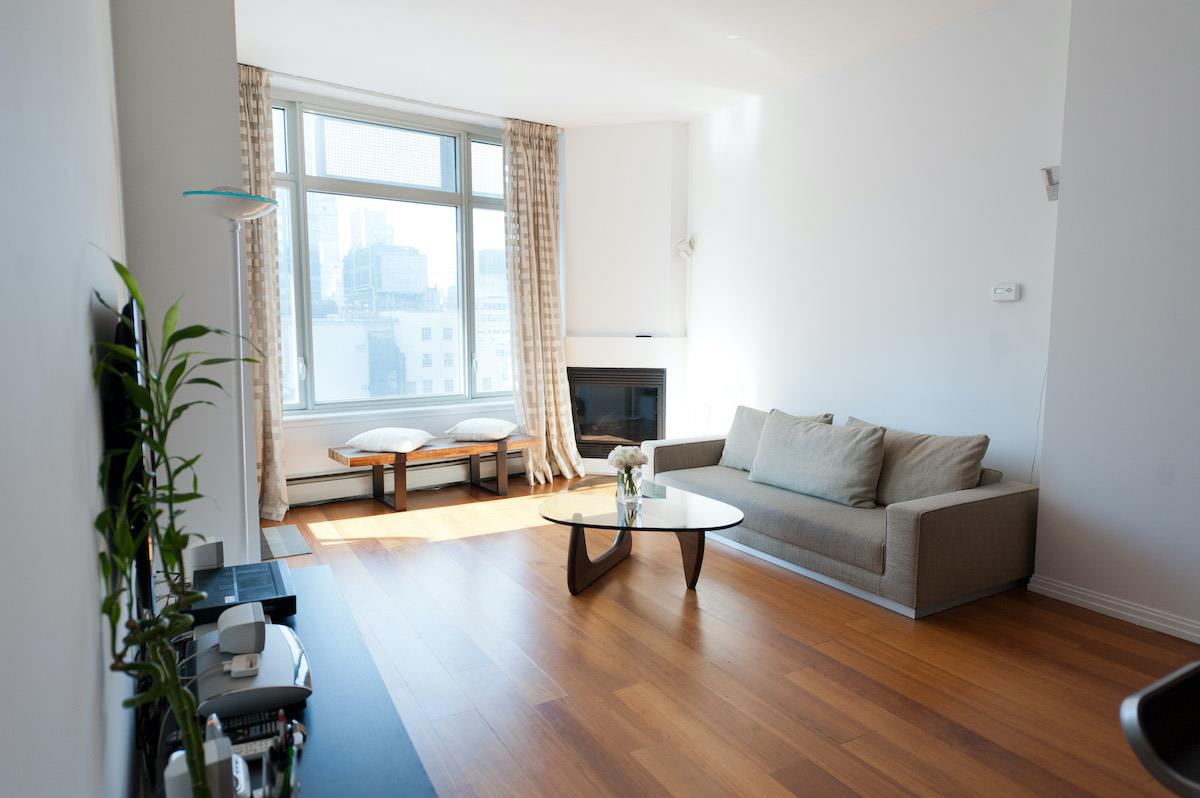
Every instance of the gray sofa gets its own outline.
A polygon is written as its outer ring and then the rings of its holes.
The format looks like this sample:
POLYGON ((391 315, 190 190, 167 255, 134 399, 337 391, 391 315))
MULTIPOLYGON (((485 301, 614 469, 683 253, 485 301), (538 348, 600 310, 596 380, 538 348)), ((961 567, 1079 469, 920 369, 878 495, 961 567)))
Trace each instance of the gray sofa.
POLYGON ((750 480, 748 472, 720 465, 725 437, 645 441, 652 479, 661 484, 681 488, 732 504, 744 512, 744 523, 710 537, 915 619, 1022 584, 1032 574, 1038 493, 1036 485, 1002 479, 1001 473, 984 467, 977 487, 871 508, 851 507, 750 480))

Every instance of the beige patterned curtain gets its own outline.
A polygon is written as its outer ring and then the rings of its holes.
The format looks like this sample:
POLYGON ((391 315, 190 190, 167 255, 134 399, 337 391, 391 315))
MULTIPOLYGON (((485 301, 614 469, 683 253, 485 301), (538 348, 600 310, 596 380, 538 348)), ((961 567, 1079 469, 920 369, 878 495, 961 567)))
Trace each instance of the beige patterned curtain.
POLYGON ((559 189, 556 127, 516 120, 506 120, 504 129, 505 195, 507 230, 507 266, 513 337, 514 398, 518 416, 528 433, 541 437, 545 445, 539 449, 524 451, 526 471, 530 484, 551 481, 554 467, 566 478, 584 474, 584 467, 575 443, 564 352, 559 271, 559 189))
MULTIPOLYGON (((280 521, 288 509, 285 474, 282 457, 282 364, 277 252, 276 215, 271 215, 243 224, 243 247, 251 354, 259 361, 252 366, 253 406, 260 516, 271 520, 280 521)), ((242 179, 245 190, 261 196, 274 197, 272 112, 267 89, 267 73, 260 68, 239 64, 242 179)))

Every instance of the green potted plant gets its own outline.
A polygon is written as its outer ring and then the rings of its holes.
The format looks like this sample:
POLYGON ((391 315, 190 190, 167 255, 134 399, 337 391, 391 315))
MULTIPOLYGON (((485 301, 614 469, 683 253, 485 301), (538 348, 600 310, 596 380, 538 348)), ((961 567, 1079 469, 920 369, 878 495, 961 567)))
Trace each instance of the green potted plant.
MULTIPOLYGON (((105 591, 100 610, 110 627, 111 669, 131 675, 137 686, 125 705, 131 708, 165 700, 179 727, 195 798, 207 798, 210 794, 205 772, 202 729, 195 697, 182 679, 175 641, 194 626, 188 609, 205 595, 190 589, 185 577, 183 554, 191 538, 200 536, 185 530, 182 521, 186 505, 200 498, 195 466, 200 457, 174 454, 170 446, 170 431, 191 408, 213 402, 180 396, 190 386, 221 389, 221 385, 208 375, 213 367, 240 360, 193 350, 191 342, 227 332, 202 325, 180 326, 178 300, 163 315, 158 344, 150 334, 131 330, 141 342, 140 349, 109 341, 96 344, 96 382, 107 374, 119 380, 138 413, 124 424, 130 446, 106 451, 100 467, 102 487, 116 485, 94 523, 104 543, 98 557, 105 591), (149 542, 162 575, 151 608, 138 611, 135 599, 135 564, 138 552, 149 542)), ((124 266, 113 259, 113 264, 143 319, 146 315, 144 303, 135 280, 124 266)), ((134 323, 97 295, 97 299, 126 326, 134 323)))

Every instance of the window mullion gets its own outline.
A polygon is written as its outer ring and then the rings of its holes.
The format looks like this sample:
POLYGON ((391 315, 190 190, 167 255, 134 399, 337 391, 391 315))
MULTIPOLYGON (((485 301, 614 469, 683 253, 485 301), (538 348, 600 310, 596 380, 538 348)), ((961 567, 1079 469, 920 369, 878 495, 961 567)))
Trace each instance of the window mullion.
POLYGON ((460 355, 463 359, 462 368, 467 396, 474 398, 479 390, 476 381, 476 354, 474 282, 474 236, 471 206, 471 157, 469 136, 460 136, 460 166, 459 183, 463 198, 461 212, 463 234, 461 280, 464 286, 462 315, 464 332, 460 355))
POLYGON ((300 297, 300 306, 302 310, 302 321, 300 333, 304 378, 303 382, 304 406, 306 410, 315 410, 315 366, 313 354, 312 307, 312 289, 310 281, 310 251, 308 229, 307 188, 305 181, 305 148, 302 119, 303 108, 301 103, 292 100, 289 104, 289 143, 294 170, 297 196, 296 206, 296 230, 298 240, 302 242, 299 260, 302 274, 300 297))

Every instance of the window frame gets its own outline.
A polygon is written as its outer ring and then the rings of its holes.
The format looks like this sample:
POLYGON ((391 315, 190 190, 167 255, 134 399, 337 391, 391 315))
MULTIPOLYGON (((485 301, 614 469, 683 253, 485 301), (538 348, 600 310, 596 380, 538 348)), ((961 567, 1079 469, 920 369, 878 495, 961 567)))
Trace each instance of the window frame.
POLYGON ((471 193, 471 143, 477 141, 502 147, 501 129, 413 114, 344 100, 279 89, 271 91, 271 107, 285 110, 286 173, 273 173, 274 185, 287 187, 292 195, 293 278, 297 335, 299 402, 283 406, 286 417, 447 405, 512 397, 512 390, 481 390, 478 366, 475 315, 473 210, 478 209, 504 210, 504 199, 471 193), (458 214, 459 329, 461 333, 456 359, 463 367, 463 387, 458 393, 430 395, 418 393, 406 396, 317 403, 314 378, 312 317, 307 218, 307 193, 312 192, 455 207, 458 214), (305 112, 447 136, 456 142, 456 188, 454 192, 369 181, 305 175, 303 116, 305 112))

